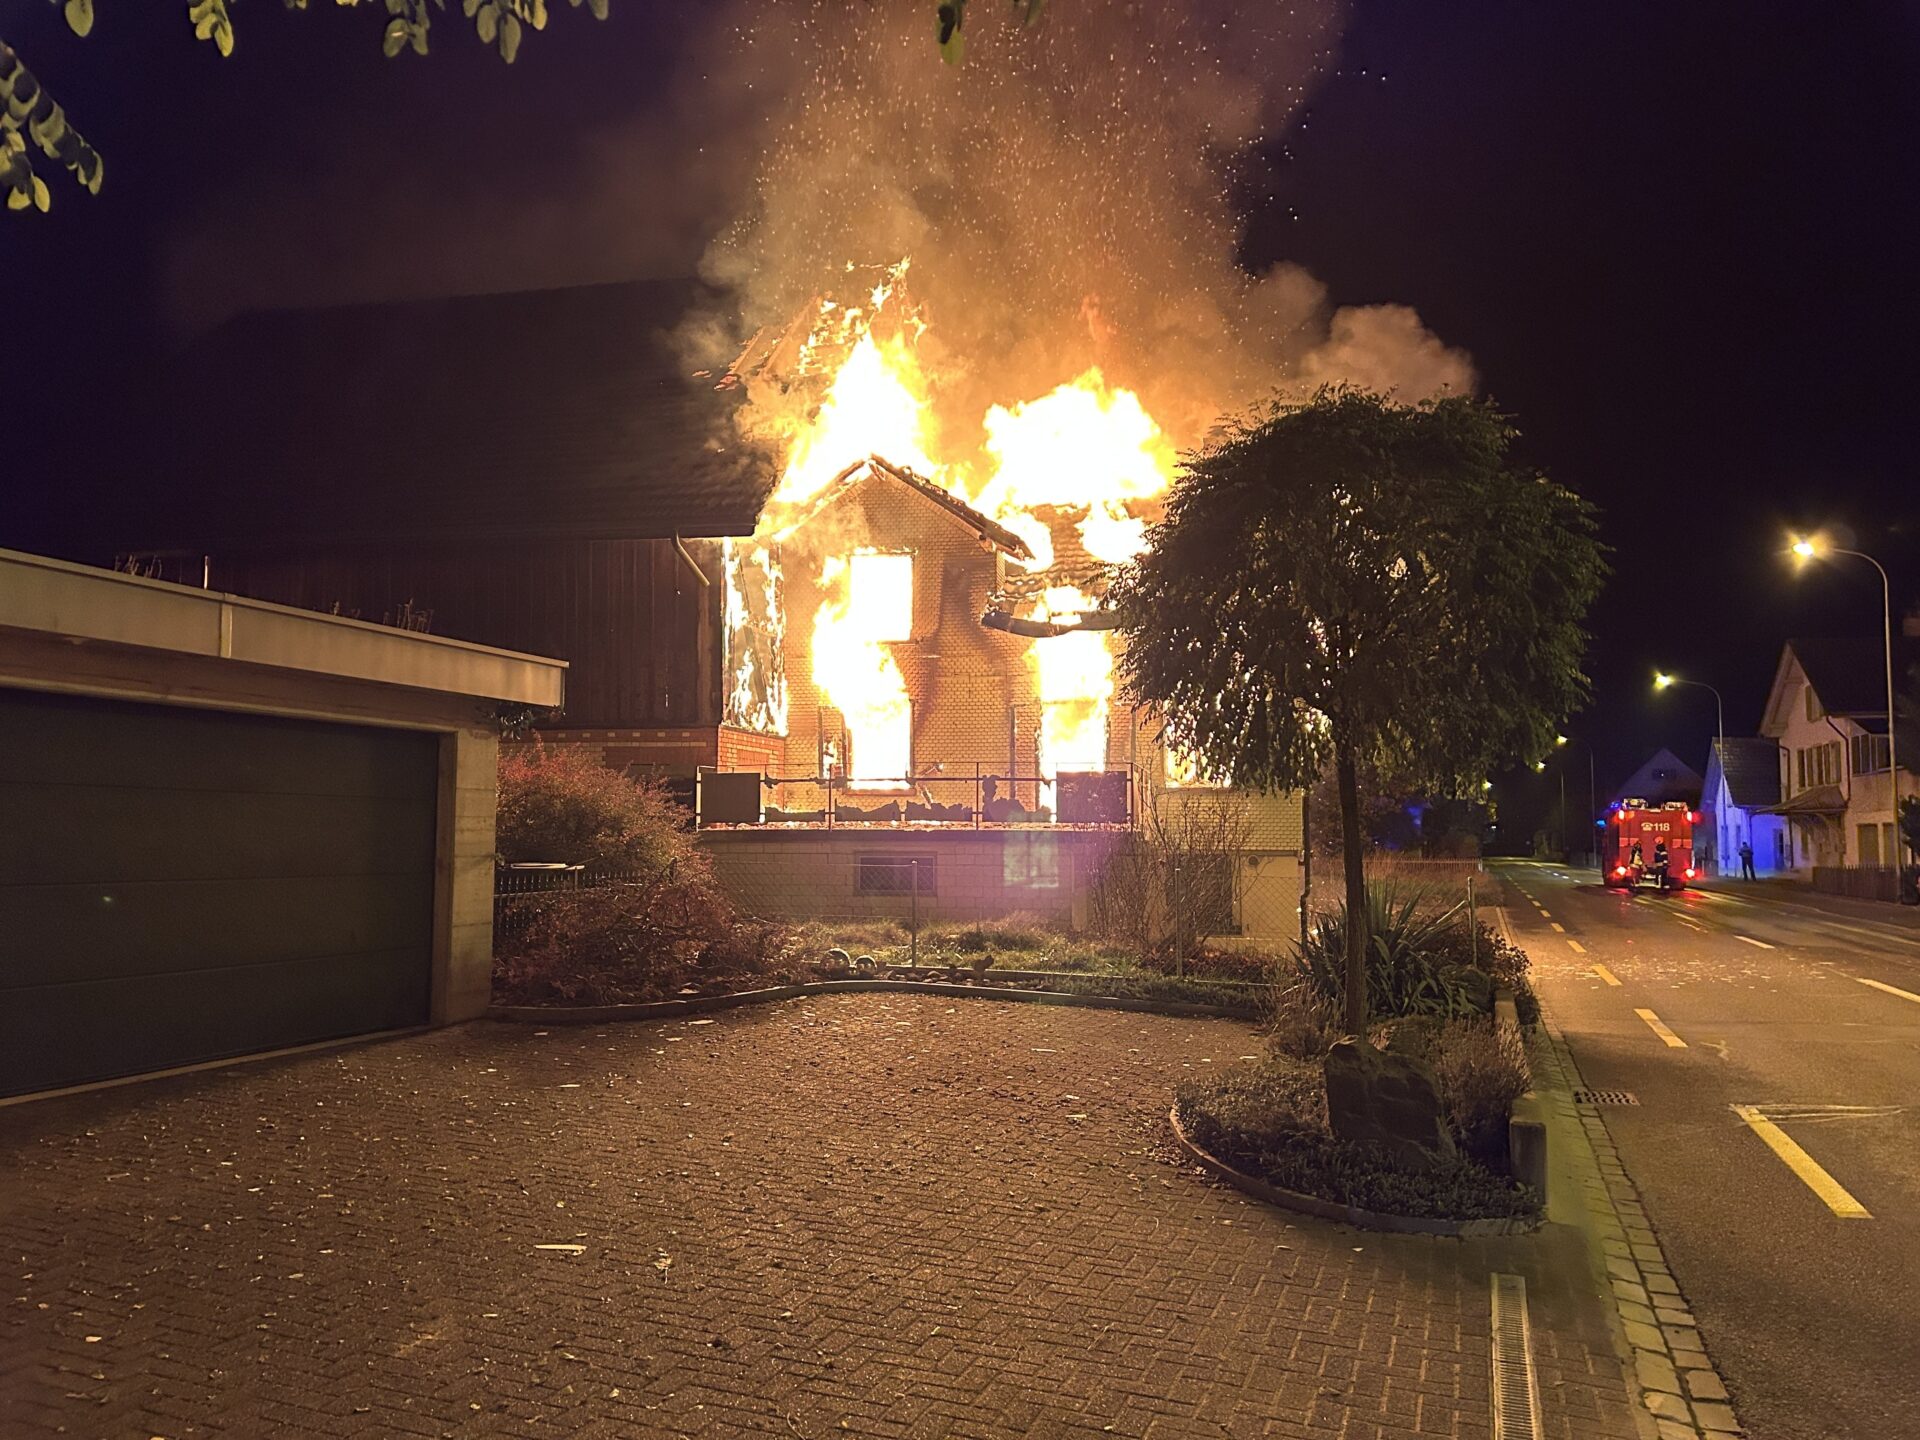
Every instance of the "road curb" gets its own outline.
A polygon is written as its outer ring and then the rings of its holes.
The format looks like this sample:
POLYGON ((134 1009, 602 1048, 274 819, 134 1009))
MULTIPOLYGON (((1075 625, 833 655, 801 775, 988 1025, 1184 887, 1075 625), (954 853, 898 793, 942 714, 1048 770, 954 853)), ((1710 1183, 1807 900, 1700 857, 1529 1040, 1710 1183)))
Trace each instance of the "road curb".
POLYGON ((1536 1049, 1536 1079, 1547 1114, 1560 1175, 1575 1187, 1576 1214, 1568 1218, 1586 1233, 1597 1277, 1605 1278, 1613 1303, 1607 1308, 1621 1354, 1626 1361, 1638 1421, 1647 1440, 1727 1440, 1744 1432, 1634 1185, 1625 1170, 1599 1108, 1575 1102, 1574 1091, 1586 1089, 1563 1033, 1544 1006, 1536 1049))

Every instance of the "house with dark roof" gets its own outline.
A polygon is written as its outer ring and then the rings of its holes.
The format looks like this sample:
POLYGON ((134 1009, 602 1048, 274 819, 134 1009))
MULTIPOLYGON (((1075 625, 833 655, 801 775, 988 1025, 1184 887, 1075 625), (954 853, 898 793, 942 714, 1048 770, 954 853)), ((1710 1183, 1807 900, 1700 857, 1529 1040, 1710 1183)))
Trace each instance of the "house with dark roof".
POLYGON ((1781 748, 1776 741, 1763 737, 1732 737, 1711 745, 1701 805, 1703 824, 1696 830, 1695 859, 1713 875, 1740 876, 1740 846, 1751 844, 1756 874, 1774 874, 1788 870, 1788 824, 1775 810, 1781 799, 1781 748))
MULTIPOLYGON (((1784 645, 1759 729, 1762 736, 1778 744, 1780 755, 1780 798, 1759 812, 1780 816, 1788 826, 1788 871, 1819 881, 1821 870, 1846 868, 1891 869, 1903 862, 1894 819, 1885 652, 1881 639, 1793 639, 1784 645)), ((1916 757, 1901 751, 1899 794, 1914 795, 1916 757)), ((1895 666, 1897 675, 1915 660, 1913 640, 1896 640, 1895 666)))
POLYGON ((1653 754, 1615 789, 1610 799, 1614 804, 1634 799, 1657 805, 1673 801, 1684 801, 1690 806, 1698 805, 1702 792, 1702 776, 1669 749, 1663 748, 1653 754))
POLYGON ((149 508, 117 519, 123 557, 138 573, 569 661, 565 711, 536 719, 546 737, 588 747, 613 769, 685 779, 721 877, 760 913, 975 916, 1030 910, 1086 921, 1110 852, 1148 815, 1233 811, 1205 853, 1220 875, 1219 929, 1271 936, 1296 933, 1304 872, 1300 797, 1254 796, 1183 773, 1124 704, 1047 692, 1044 658, 1069 659, 1100 621, 1087 613, 1026 617, 1054 572, 1080 558, 1071 514, 1050 523, 1059 564, 1035 571, 1028 541, 940 485, 879 455, 860 459, 805 505, 769 513, 782 459, 742 438, 740 369, 701 374, 674 341, 687 315, 716 298, 689 282, 652 282, 240 316, 205 336, 183 355, 149 508), (850 704, 828 679, 863 678, 892 687, 867 705, 850 704), (827 638, 824 619, 852 620, 827 638))
POLYGON ((729 736, 723 687, 728 538, 750 536, 777 477, 777 459, 743 440, 733 420, 741 392, 695 370, 675 345, 678 326, 713 296, 688 281, 651 281, 544 291, 239 315, 199 339, 176 362, 148 503, 114 519, 123 563, 143 574, 481 643, 572 658, 574 682, 552 732, 598 746, 609 764, 739 768, 757 755, 750 730, 729 736))

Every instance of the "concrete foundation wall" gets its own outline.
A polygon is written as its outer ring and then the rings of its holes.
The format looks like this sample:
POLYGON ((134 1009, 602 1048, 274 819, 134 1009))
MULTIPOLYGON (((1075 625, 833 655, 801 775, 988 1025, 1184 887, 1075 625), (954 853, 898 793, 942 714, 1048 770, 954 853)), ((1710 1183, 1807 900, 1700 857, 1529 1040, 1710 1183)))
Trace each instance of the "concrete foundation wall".
POLYGON ((743 907, 756 914, 786 918, 905 917, 915 912, 911 893, 876 893, 876 870, 916 860, 923 868, 917 912, 924 923, 997 918, 1016 913, 1037 914, 1064 924, 1084 923, 1086 894, 1118 836, 1109 832, 1077 831, 873 831, 705 831, 699 845, 712 857, 720 881, 743 907))

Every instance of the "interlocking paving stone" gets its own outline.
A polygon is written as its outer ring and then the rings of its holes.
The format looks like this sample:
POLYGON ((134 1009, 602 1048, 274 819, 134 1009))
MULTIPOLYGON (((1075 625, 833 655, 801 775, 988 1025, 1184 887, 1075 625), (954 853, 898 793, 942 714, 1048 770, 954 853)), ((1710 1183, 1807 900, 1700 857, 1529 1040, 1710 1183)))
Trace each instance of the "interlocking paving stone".
POLYGON ((714 1022, 534 1029, 486 1025, 0 1109, 0 1436, 561 1437, 774 1435, 891 1437, 1478 1436, 1489 1428, 1488 1274, 1507 1270, 1527 1277, 1548 1436, 1632 1438, 1632 1404, 1579 1237, 1568 1231, 1463 1242, 1361 1233, 1263 1207, 1170 1161, 1162 1118, 1177 1082, 1221 1069, 1258 1046, 1244 1025, 910 996, 841 996, 729 1013, 714 1022))

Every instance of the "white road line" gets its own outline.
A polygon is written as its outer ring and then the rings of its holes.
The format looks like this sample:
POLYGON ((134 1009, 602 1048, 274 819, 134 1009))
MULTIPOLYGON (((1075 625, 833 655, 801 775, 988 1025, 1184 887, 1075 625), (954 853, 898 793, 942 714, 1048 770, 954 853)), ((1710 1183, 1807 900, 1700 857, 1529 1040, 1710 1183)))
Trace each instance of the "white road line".
POLYGON ((1805 1151, 1755 1106, 1735 1105, 1730 1107, 1839 1218, 1872 1218, 1870 1212, 1805 1151))
POLYGON ((1578 941, 1568 937, 1567 942, 1573 951, 1578 954, 1585 954, 1586 950, 1578 941))
POLYGON ((1619 987, 1622 983, 1618 978, 1608 967, 1603 964, 1596 963, 1592 968, 1592 972, 1610 986, 1619 987))
POLYGON ((1912 1002, 1920 1003, 1920 995, 1879 981, 1862 977, 1854 977, 1859 983, 1912 1002))
POLYGON ((1676 1034, 1650 1009, 1636 1009, 1635 1014, 1644 1021, 1669 1048, 1688 1048, 1687 1043, 1676 1034))
POLYGON ((1733 938, 1747 944, 1760 948, 1770 950, 1777 947, 1765 942, 1743 935, 1736 934, 1733 938))

